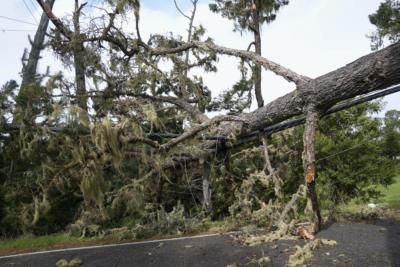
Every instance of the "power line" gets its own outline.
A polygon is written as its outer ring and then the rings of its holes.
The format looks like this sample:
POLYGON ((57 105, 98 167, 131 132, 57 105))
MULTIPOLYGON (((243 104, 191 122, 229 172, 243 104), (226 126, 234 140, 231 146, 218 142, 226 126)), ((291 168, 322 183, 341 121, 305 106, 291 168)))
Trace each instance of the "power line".
POLYGON ((35 30, 19 29, 4 29, 0 28, 0 31, 4 33, 5 32, 34 32, 35 30))
POLYGON ((32 6, 34 11, 37 6, 35 5, 38 3, 36 3, 32 0, 29 1, 31 5, 31 8, 32 6))
POLYGON ((31 10, 27 4, 25 0, 23 0, 23 2, 26 8, 29 12, 36 23, 38 23, 38 22, 36 18, 31 10))
POLYGON ((22 20, 18 19, 5 16, 0 15, 0 19, 1 18, 12 21, 26 24, 37 26, 37 24, 22 20))
POLYGON ((364 140, 364 141, 354 146, 344 150, 331 154, 325 157, 321 158, 317 160, 316 159, 316 163, 320 162, 320 161, 334 157, 347 152, 358 148, 366 144, 371 142, 371 140, 364 140))

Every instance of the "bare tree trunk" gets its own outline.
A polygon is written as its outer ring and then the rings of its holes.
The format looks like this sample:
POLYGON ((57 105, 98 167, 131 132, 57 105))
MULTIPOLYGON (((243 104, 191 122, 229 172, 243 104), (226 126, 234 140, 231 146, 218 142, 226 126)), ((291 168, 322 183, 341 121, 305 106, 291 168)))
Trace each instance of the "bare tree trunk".
MULTIPOLYGON (((49 22, 49 19, 44 11, 40 20, 39 25, 36 31, 33 42, 31 42, 31 47, 27 61, 26 66, 23 62, 22 75, 22 79, 20 89, 18 96, 24 96, 24 101, 17 101, 16 106, 16 112, 13 117, 13 124, 18 120, 18 118, 23 119, 25 123, 30 124, 34 124, 34 118, 31 112, 31 107, 32 103, 28 97, 25 93, 29 86, 37 83, 36 79, 38 62, 40 58, 40 54, 42 50, 44 45, 45 37, 49 22)), ((47 0, 47 5, 52 9, 55 0, 47 0)), ((26 51, 26 49, 23 56, 23 61, 25 61, 26 51)))
POLYGON ((203 192, 203 208, 207 215, 211 216, 212 217, 214 216, 213 209, 212 201, 211 197, 212 193, 210 186, 210 182, 209 180, 211 173, 211 163, 207 157, 204 161, 203 166, 202 188, 203 192))
POLYGON ((306 109, 306 120, 304 133, 303 140, 304 145, 303 158, 303 164, 305 181, 309 197, 311 201, 313 211, 317 218, 319 229, 322 223, 322 219, 317 195, 316 190, 316 178, 317 172, 315 160, 315 146, 316 130, 318 123, 319 117, 318 113, 313 105, 309 105, 306 109))
POLYGON ((79 6, 79 1, 75 0, 75 10, 73 16, 74 31, 72 40, 73 44, 72 51, 73 51, 75 74, 76 91, 77 99, 77 105, 82 109, 87 111, 87 98, 86 94, 85 63, 85 51, 81 34, 80 29, 79 21, 81 10, 81 6, 79 6))
MULTIPOLYGON (((49 22, 49 19, 45 13, 43 12, 33 41, 31 45, 31 48, 26 66, 23 67, 22 75, 21 90, 29 84, 36 82, 35 78, 39 59, 41 51, 43 48, 45 37, 49 22)), ((53 7, 55 0, 47 0, 47 5, 51 8, 53 7)))
POLYGON ((262 133, 260 133, 260 137, 262 141, 265 163, 263 171, 267 174, 269 179, 273 182, 275 195, 279 198, 283 198, 283 194, 281 188, 283 183, 281 179, 278 175, 276 171, 272 166, 269 155, 267 137, 262 133))
MULTIPOLYGON (((255 94, 257 102, 259 108, 263 106, 264 106, 264 102, 262 94, 262 88, 261 84, 262 80, 262 68, 260 65, 256 64, 254 68, 255 68, 254 72, 255 86, 255 94)), ((253 11, 254 23, 255 30, 254 30, 255 52, 256 54, 261 56, 262 52, 261 47, 261 34, 260 19, 260 15, 258 9, 257 9, 253 11)))

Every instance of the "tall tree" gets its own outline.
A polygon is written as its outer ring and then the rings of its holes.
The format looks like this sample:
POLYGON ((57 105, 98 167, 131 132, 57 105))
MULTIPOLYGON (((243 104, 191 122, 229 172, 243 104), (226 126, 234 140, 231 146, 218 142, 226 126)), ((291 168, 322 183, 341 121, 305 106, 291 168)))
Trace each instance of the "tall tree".
POLYGON ((57 28, 58 32, 59 39, 57 40, 60 44, 64 43, 66 38, 68 44, 71 45, 71 51, 73 55, 73 60, 75 75, 75 81, 77 100, 77 105, 82 109, 87 111, 86 79, 85 73, 86 69, 86 64, 87 54, 85 53, 85 49, 83 40, 83 36, 80 29, 80 18, 82 10, 86 5, 87 3, 80 4, 79 0, 75 0, 75 8, 73 14, 73 31, 68 27, 58 18, 54 15, 48 2, 44 2, 43 0, 36 0, 41 7, 48 18, 50 18, 53 23, 57 28))
MULTIPOLYGON (((235 1, 227 0, 214 0, 214 3, 210 4, 210 8, 213 12, 220 13, 222 16, 234 21, 235 30, 241 31, 249 31, 253 33, 254 37, 254 41, 249 45, 248 50, 254 45, 256 54, 262 56, 262 42, 261 33, 263 24, 272 22, 276 17, 276 13, 280 8, 280 7, 289 3, 289 0, 233 0, 235 1)), ((260 65, 256 64, 253 69, 254 88, 258 107, 261 107, 265 104, 262 96, 262 88, 261 84, 262 80, 262 69, 260 65)))
POLYGON ((385 113, 384 122, 385 123, 384 128, 384 151, 387 156, 391 159, 395 160, 399 160, 400 154, 400 110, 390 110, 385 113))
POLYGON ((369 16, 369 19, 372 24, 376 26, 377 30, 369 36, 371 40, 371 46, 372 50, 376 50, 383 46, 385 39, 389 39, 389 42, 394 43, 400 40, 400 1, 396 0, 387 0, 381 3, 377 11, 369 16))

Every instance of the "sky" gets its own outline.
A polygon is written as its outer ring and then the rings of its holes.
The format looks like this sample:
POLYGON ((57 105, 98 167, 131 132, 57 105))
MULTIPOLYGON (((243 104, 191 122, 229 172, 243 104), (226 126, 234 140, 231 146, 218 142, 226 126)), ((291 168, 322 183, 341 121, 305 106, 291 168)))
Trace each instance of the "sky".
MULTIPOLYGON (((375 28, 369 23, 368 15, 374 12, 382 0, 291 0, 288 6, 282 8, 273 23, 264 26, 262 30, 263 56, 304 75, 314 78, 345 65, 370 52, 370 43, 367 35, 375 28)), ((41 11, 34 0, 13 0, 4 2, 0 11, 0 56, 1 60, 0 77, 0 85, 11 79, 20 79, 21 63, 21 57, 25 48, 29 47, 28 34, 33 36, 36 26, 9 20, 3 18, 4 16, 35 24, 40 20, 41 11)), ((151 33, 158 33, 162 34, 172 32, 178 35, 186 36, 187 20, 176 10, 173 0, 142 0, 140 27, 144 40, 151 33)), ((239 49, 246 49, 252 38, 249 34, 241 34, 233 31, 233 23, 217 14, 210 12, 208 6, 210 1, 200 0, 197 9, 195 20, 195 25, 203 25, 207 30, 206 35, 214 39, 216 44, 239 49)), ((196 75, 201 75, 205 83, 212 91, 212 96, 217 96, 219 92, 228 89, 239 79, 238 60, 227 56, 219 56, 218 73, 204 73, 198 70, 191 74, 196 75)), ((278 97, 287 93, 294 89, 294 84, 287 82, 280 77, 268 71, 263 71, 263 81, 262 86, 265 103, 272 101, 278 97)), ((40 64, 40 70, 44 71, 48 65, 53 73, 61 69, 60 63, 55 59, 50 51, 45 51, 40 64)), ((55 0, 54 13, 61 17, 72 12, 73 0, 55 0)), ((388 103, 385 110, 400 109, 400 92, 385 98, 388 103)), ((191 9, 190 0, 177 0, 182 10, 188 14, 191 9)), ((92 0, 89 4, 96 2, 92 0)), ((256 108, 252 106, 251 110, 256 108)))

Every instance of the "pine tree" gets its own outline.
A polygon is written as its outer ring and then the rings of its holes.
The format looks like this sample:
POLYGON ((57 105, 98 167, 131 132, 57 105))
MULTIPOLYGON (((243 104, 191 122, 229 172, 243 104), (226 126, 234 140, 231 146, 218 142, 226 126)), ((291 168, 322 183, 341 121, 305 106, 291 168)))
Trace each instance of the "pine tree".
MULTIPOLYGON (((235 1, 227 0, 214 0, 214 3, 208 5, 213 12, 219 13, 224 17, 234 21, 234 29, 241 32, 244 31, 249 31, 253 33, 254 37, 254 41, 249 46, 248 50, 254 45, 256 55, 262 55, 262 40, 261 36, 262 26, 265 23, 270 23, 275 20, 277 11, 284 5, 290 3, 286 0, 233 0, 235 1)), ((260 65, 254 65, 253 70, 254 88, 258 107, 261 107, 265 104, 262 96, 261 79, 262 70, 260 65)))

